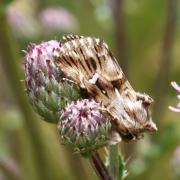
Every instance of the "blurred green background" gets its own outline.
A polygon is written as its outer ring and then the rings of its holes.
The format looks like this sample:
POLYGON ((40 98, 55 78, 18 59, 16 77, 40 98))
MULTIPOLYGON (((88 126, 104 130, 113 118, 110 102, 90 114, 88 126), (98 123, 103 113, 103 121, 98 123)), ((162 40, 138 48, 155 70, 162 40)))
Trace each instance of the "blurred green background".
POLYGON ((24 79, 23 70, 23 59, 24 53, 20 50, 25 50, 30 42, 39 42, 54 39, 59 40, 62 35, 71 33, 74 34, 93 36, 103 38, 107 43, 123 69, 134 89, 140 92, 145 92, 154 98, 155 102, 153 106, 153 119, 157 123, 159 130, 157 133, 148 134, 140 141, 128 144, 122 143, 120 145, 127 164, 128 173, 127 180, 156 180, 161 179, 165 180, 176 179, 180 179, 180 114, 172 112, 168 109, 168 105, 174 105, 178 103, 176 96, 177 92, 170 86, 170 82, 174 80, 180 84, 180 0, 174 0, 68 0, 5 0, 0 2, 0 180, 82 180, 86 179, 91 180, 97 178, 87 159, 80 158, 79 155, 73 155, 71 151, 60 144, 57 131, 55 125, 40 121, 40 117, 34 113, 25 95, 23 82, 20 81, 24 79))

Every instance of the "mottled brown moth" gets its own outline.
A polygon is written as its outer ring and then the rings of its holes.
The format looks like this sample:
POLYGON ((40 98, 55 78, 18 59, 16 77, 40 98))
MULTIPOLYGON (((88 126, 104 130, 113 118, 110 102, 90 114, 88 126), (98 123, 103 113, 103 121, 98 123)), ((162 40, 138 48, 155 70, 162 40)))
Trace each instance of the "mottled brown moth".
POLYGON ((57 63, 60 68, 64 73, 68 79, 72 81, 83 89, 85 89, 89 95, 102 105, 102 110, 107 113, 112 117, 112 135, 111 142, 114 143, 118 142, 122 139, 126 141, 137 139, 139 139, 144 131, 156 131, 157 128, 151 117, 150 106, 154 100, 150 96, 134 91, 115 58, 112 54, 107 45, 104 41, 98 38, 90 37, 86 37, 74 35, 63 36, 63 41, 60 45, 60 51, 57 59, 57 63))

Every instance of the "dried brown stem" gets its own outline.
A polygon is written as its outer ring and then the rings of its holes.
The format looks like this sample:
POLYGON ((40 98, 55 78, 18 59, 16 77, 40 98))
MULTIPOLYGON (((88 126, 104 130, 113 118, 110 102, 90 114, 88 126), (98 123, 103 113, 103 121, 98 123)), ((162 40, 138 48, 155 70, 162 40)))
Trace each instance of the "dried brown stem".
POLYGON ((95 155, 94 153, 90 159, 90 162, 97 174, 99 178, 99 179, 104 180, 113 180, 112 176, 110 174, 102 161, 98 153, 96 151, 95 155))
POLYGON ((170 71, 172 63, 172 55, 174 39, 176 27, 176 23, 177 15, 176 17, 177 9, 177 0, 167 0, 167 12, 165 28, 163 43, 162 47, 161 58, 159 64, 159 69, 157 77, 156 85, 155 90, 156 94, 155 97, 156 101, 154 109, 155 111, 155 118, 160 118, 160 115, 162 115, 163 109, 163 107, 165 107, 167 91, 169 89, 170 75, 170 71))
POLYGON ((114 34, 116 46, 117 51, 116 56, 117 54, 117 59, 118 59, 121 66, 126 75, 127 75, 128 69, 127 52, 126 44, 127 44, 126 40, 125 27, 125 16, 123 10, 124 4, 124 0, 110 0, 111 11, 114 23, 114 34))

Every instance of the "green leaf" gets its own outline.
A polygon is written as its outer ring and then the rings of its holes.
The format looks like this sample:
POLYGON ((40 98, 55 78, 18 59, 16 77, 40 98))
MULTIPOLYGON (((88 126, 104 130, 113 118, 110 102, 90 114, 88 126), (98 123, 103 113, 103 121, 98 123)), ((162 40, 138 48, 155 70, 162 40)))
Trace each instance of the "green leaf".
POLYGON ((126 161, 125 163, 124 158, 120 152, 119 152, 118 156, 119 162, 119 179, 122 180, 126 177, 127 177, 128 173, 125 167, 126 165, 126 161))

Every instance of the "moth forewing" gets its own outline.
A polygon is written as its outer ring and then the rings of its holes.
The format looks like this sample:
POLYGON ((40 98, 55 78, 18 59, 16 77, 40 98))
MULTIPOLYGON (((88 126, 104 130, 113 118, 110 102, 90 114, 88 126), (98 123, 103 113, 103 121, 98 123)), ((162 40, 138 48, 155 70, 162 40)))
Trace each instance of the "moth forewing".
MULTIPOLYGON (((131 86, 116 60, 109 49, 107 45, 104 41, 97 38, 91 37, 87 37, 72 35, 63 37, 64 41, 60 45, 60 50, 59 55, 57 59, 57 64, 64 73, 66 77, 73 81, 88 92, 89 96, 95 99, 96 101, 101 103, 103 108, 111 115, 113 127, 112 131, 117 133, 124 139, 135 139, 139 137, 141 133, 145 131, 156 130, 156 126, 151 119, 149 107, 152 103, 152 99, 147 95, 135 92, 131 86)), ((118 139, 114 140, 118 142, 118 139)), ((117 135, 113 137, 117 137, 117 135)))

